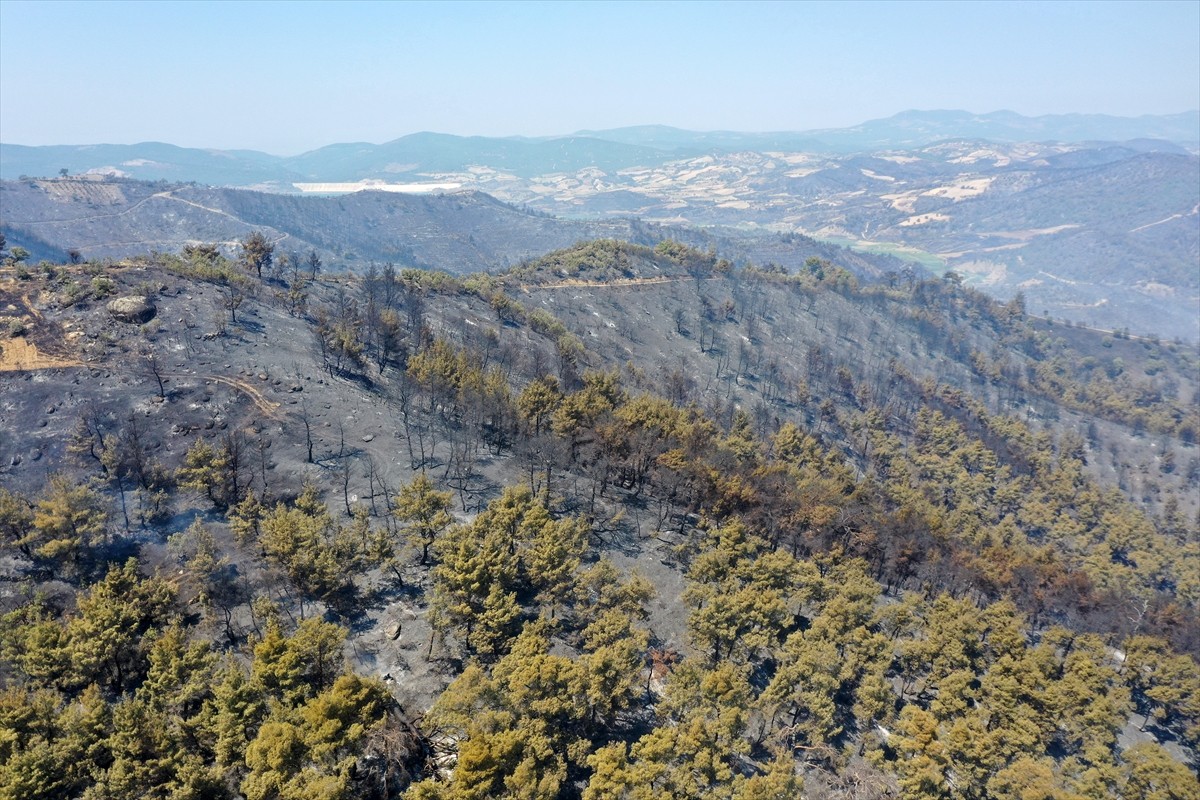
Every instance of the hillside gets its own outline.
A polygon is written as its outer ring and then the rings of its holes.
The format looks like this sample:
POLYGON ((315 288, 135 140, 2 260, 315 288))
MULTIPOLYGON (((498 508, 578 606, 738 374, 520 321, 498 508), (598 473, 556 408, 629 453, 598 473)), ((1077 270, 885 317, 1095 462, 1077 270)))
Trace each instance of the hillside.
POLYGON ((497 276, 373 268, 366 277, 308 276, 299 268, 249 277, 213 249, 5 273, 0 294, 8 338, 0 342, 0 564, 7 589, 0 597, 0 785, 20 796, 191 794, 264 798, 281 786, 296 796, 451 798, 522 793, 540 797, 995 797, 1194 796, 1200 729, 1200 574, 1197 350, 1047 323, 951 280, 910 278, 864 287, 842 266, 815 257, 796 274, 743 266, 671 240, 649 246, 602 239, 530 259, 497 276), (109 311, 111 299, 134 295, 154 306, 109 311))
POLYGON ((893 259, 855 253, 805 237, 656 225, 625 218, 599 221, 567 220, 515 207, 476 191, 418 196, 364 191, 341 197, 306 197, 178 184, 162 184, 123 180, 58 179, 39 181, 0 182, 0 226, 11 245, 29 249, 34 259, 63 260, 72 248, 85 258, 119 258, 154 250, 177 253, 185 246, 211 241, 230 254, 251 231, 263 230, 280 252, 305 256, 313 250, 334 270, 364 271, 370 263, 391 261, 406 266, 441 269, 457 274, 501 269, 532 256, 588 239, 612 237, 653 244, 665 238, 677 239, 737 261, 775 262, 796 269, 810 257, 835 258, 863 277, 877 276, 900 265, 893 259))
MULTIPOLYGON (((673 227, 738 229, 711 232, 720 242, 677 229, 666 235, 704 248, 716 244, 728 258, 797 267, 813 254, 811 242, 798 254, 761 234, 771 232, 851 246, 863 254, 891 254, 938 273, 951 269, 1003 302, 1022 291, 1033 310, 1099 328, 1199 341, 1200 185, 1200 113, 1133 118, 1086 115, 1026 117, 1010 112, 912 111, 845 129, 788 133, 691 132, 657 125, 539 138, 494 138, 418 133, 381 144, 340 143, 288 158, 250 152, 185 149, 159 143, 36 148, 0 144, 0 178, 45 177, 61 173, 228 185, 291 194, 311 182, 353 185, 358 180, 380 181, 399 191, 425 191, 430 183, 490 194, 503 202, 573 220, 575 226, 507 218, 496 226, 468 212, 433 243, 401 224, 402 234, 419 240, 413 247, 386 237, 395 221, 352 200, 346 207, 362 219, 334 214, 331 201, 301 207, 238 194, 239 201, 210 196, 198 201, 240 219, 243 213, 331 256, 342 254, 364 260, 393 260, 454 270, 498 269, 545 250, 604 235, 650 243, 665 237, 639 231, 627 218, 673 227), (482 242, 470 242, 475 222, 482 223, 482 242), (322 224, 337 217, 337 233, 322 224)), ((110 255, 160 243, 176 251, 185 235, 171 213, 199 226, 191 241, 235 240, 244 236, 174 205, 165 219, 143 210, 107 224, 122 236, 108 242, 110 255)), ((54 253, 64 239, 95 241, 92 235, 63 227, 47 238, 49 218, 27 212, 28 199, 7 195, 3 217, 9 238, 37 254, 54 253)), ((861 274, 900 268, 879 262, 866 269, 842 255, 838 259, 861 274)))
POLYGON ((634 214, 646 220, 695 225, 749 225, 775 230, 795 230, 872 252, 887 252, 914 260, 935 271, 956 270, 977 287, 1003 300, 1022 290, 1032 309, 1102 328, 1133 330, 1196 342, 1200 337, 1197 319, 1200 297, 1196 266, 1200 260, 1200 157, 1128 145, 1084 148, 1055 145, 1002 145, 967 139, 918 148, 834 157, 783 153, 745 153, 680 160, 659 166, 604 173, 595 170, 547 176, 527 183, 508 181, 503 174, 474 174, 474 184, 504 200, 559 214, 606 216, 634 214))

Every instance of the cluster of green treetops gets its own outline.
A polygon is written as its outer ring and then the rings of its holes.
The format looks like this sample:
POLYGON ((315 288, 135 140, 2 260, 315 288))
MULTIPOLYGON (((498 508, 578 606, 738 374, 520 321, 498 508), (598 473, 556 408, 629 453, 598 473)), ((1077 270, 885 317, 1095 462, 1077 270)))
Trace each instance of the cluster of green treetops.
MULTIPOLYGON (((414 467, 444 466, 443 481, 485 450, 519 464, 522 476, 466 522, 454 522, 454 498, 423 471, 375 514, 363 507, 331 511, 317 486, 270 491, 239 437, 198 438, 176 470, 154 462, 128 423, 107 434, 84 418, 71 446, 92 481, 55 476, 35 498, 0 489, 0 534, 6 554, 61 581, 20 583, 0 619, 0 797, 327 798, 791 798, 808 789, 838 796, 929 798, 1195 798, 1200 744, 1199 557, 1195 535, 1162 528, 1116 490, 1103 490, 1083 472, 1078 449, 988 410, 956 390, 893 368, 896 388, 921 402, 880 409, 849 375, 838 379, 845 401, 819 409, 819 425, 760 425, 736 409, 725 420, 629 386, 631 376, 584 368, 587 356, 562 324, 492 302, 496 316, 526 324, 556 348, 552 370, 523 380, 496 357, 496 339, 456 343, 431 333, 420 308, 433 291, 471 291, 442 277, 384 273, 364 297, 294 305, 297 315, 311 314, 331 376, 374 365, 396 394, 414 467), (386 684, 351 671, 342 647, 362 606, 404 582, 415 587, 432 631, 426 652, 452 673, 452 682, 427 714, 399 708, 386 684), (668 647, 649 626, 652 585, 604 556, 623 534, 621 507, 646 512, 642 529, 684 575, 677 647, 668 647), (212 506, 214 516, 170 537, 166 562, 118 558, 134 519, 152 531, 182 491, 212 506), (831 443, 861 442, 852 459, 831 443)), ((858 291, 840 271, 817 263, 798 282, 803 291, 858 291)), ((663 254, 702 274, 709 260, 687 251, 663 254)), ((947 288, 953 313, 967 313, 973 295, 947 288)))

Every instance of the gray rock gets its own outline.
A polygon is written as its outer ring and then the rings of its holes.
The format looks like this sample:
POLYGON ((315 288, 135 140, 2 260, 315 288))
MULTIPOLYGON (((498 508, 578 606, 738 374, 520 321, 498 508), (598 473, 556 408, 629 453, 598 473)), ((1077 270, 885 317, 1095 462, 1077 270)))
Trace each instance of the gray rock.
POLYGON ((155 316, 156 308, 146 297, 134 295, 115 299, 108 303, 107 310, 117 320, 128 323, 141 324, 148 322, 155 316))

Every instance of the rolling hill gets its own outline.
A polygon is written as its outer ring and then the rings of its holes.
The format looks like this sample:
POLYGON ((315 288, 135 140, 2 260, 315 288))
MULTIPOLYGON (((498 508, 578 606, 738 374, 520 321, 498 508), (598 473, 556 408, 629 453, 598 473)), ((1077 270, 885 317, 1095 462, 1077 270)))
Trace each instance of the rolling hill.
MULTIPOLYGON (((335 144, 289 158, 250 152, 185 149, 162 144, 33 148, 0 143, 0 177, 104 174, 175 183, 187 181, 295 194, 297 184, 372 181, 403 185, 435 184, 488 193, 508 203, 580 221, 588 233, 566 240, 564 223, 518 224, 547 238, 511 248, 448 242, 441 254, 413 252, 420 264, 459 260, 465 269, 490 268, 581 239, 612 235, 643 240, 614 218, 633 217, 670 226, 738 228, 745 235, 766 231, 813 237, 871 253, 893 254, 936 271, 955 270, 975 286, 1006 301, 1020 291, 1038 312, 1107 330, 1123 329, 1192 341, 1200 340, 1198 270, 1200 257, 1200 112, 1134 119, 1089 115, 1026 117, 1010 112, 912 111, 846 129, 785 133, 692 132, 658 125, 539 138, 486 138, 417 133, 385 143, 335 144)), ((336 231, 320 231, 306 222, 289 236, 332 254, 336 248, 364 259, 405 258, 406 243, 370 243, 355 220, 340 218, 336 231)), ((163 233, 159 219, 145 219, 154 235, 123 226, 122 242, 178 241, 163 233)), ((21 219, 43 226, 43 219, 24 215, 10 194, 0 216, 14 230, 21 219)), ((796 260, 781 250, 776 258, 765 250, 725 252, 795 266, 796 260)), ((349 203, 375 227, 389 223, 355 201, 349 203)), ((253 224, 275 226, 265 212, 253 224)), ((298 207, 290 205, 279 213, 295 217, 298 207)), ((265 210, 269 202, 242 202, 265 210)), ((25 246, 40 254, 38 241, 25 246)))
POLYGON ((834 260, 868 278, 899 267, 895 259, 860 254, 804 237, 729 230, 706 230, 644 223, 634 219, 566 220, 514 207, 477 191, 417 196, 380 192, 362 192, 336 197, 284 195, 241 190, 111 179, 58 179, 41 181, 7 181, 0 184, 1 225, 10 245, 25 247, 37 259, 64 260, 69 249, 88 259, 123 257, 155 249, 175 253, 190 244, 215 243, 231 254, 251 231, 264 230, 282 254, 317 252, 331 269, 361 271, 373 262, 442 269, 454 273, 501 269, 552 249, 595 238, 621 238, 651 244, 670 238, 717 251, 731 260, 780 263, 794 269, 813 257, 834 260))

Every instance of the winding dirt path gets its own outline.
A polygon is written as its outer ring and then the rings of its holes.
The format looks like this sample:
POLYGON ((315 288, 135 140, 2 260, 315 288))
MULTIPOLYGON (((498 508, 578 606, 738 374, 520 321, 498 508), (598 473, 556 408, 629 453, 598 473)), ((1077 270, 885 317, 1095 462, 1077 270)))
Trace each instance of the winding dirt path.
MULTIPOLYGON (((172 189, 150 195, 121 211, 107 214, 98 214, 69 218, 23 221, 18 224, 26 226, 69 223, 119 217, 130 214, 153 199, 169 200, 185 204, 228 219, 251 228, 257 227, 227 211, 175 196, 172 189)), ((116 246, 123 247, 139 245, 176 244, 176 240, 147 240, 130 242, 105 242, 103 246, 109 247, 116 246)), ((278 245, 291 235, 285 232, 280 232, 280 236, 272 243, 278 245)), ((240 244, 237 242, 221 242, 225 244, 240 244)), ((89 247, 81 247, 82 251, 89 247)))
POLYGON ((194 373, 162 372, 163 377, 192 380, 199 379, 211 381, 231 387, 246 394, 263 415, 272 418, 277 418, 280 404, 270 400, 255 386, 249 382, 241 379, 224 376, 209 374, 205 375, 194 373))
POLYGON ((1198 204, 1190 211, 1185 214, 1179 213, 1171 215, 1161 220, 1140 226, 1129 231, 1129 233, 1134 233, 1179 219, 1189 216, 1200 214, 1200 204, 1198 204))
POLYGON ((259 389, 248 382, 240 379, 221 376, 209 375, 204 378, 238 389, 248 395, 256 407, 267 417, 274 418, 281 404, 268 400, 259 389))
POLYGON ((62 223, 70 223, 100 219, 120 217, 131 213, 141 206, 153 199, 169 195, 168 191, 148 196, 121 211, 107 214, 97 214, 66 218, 20 221, 13 223, 23 226, 31 226, 62 223))

